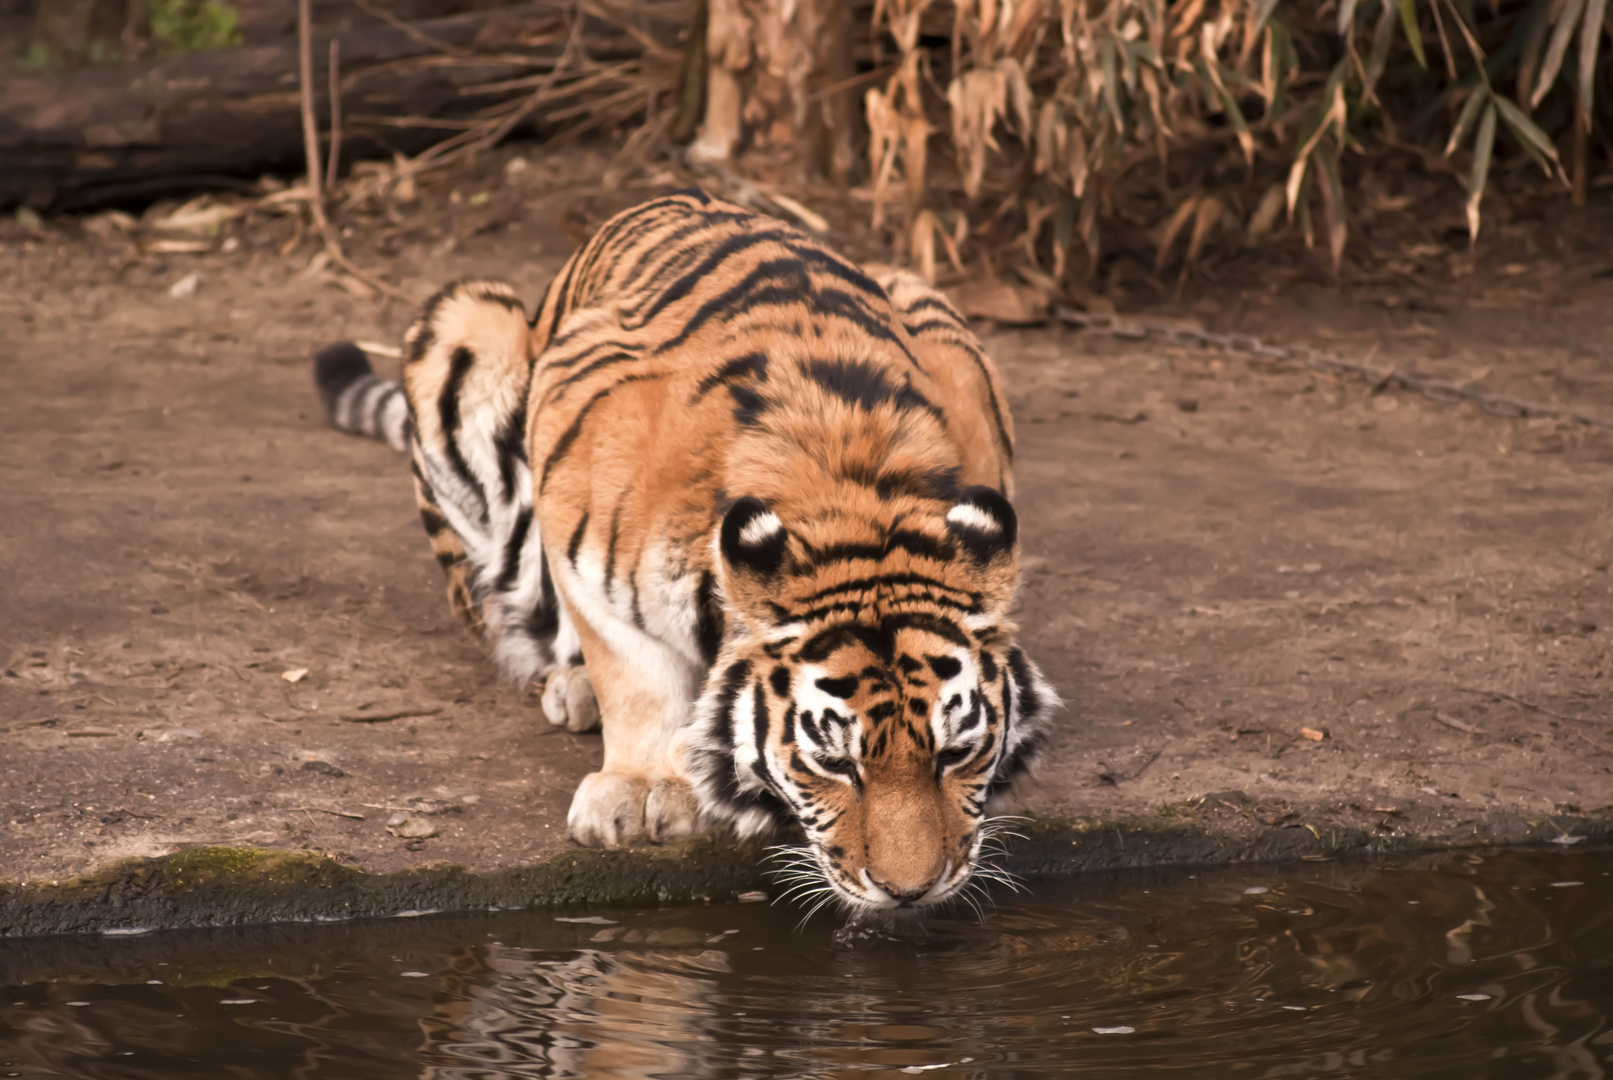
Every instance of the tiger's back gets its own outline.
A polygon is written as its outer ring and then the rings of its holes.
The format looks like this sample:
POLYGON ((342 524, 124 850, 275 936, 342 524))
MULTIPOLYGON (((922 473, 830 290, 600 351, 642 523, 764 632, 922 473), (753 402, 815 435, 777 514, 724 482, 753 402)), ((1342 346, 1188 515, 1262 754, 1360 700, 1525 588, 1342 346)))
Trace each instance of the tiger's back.
MULTIPOLYGON (((806 826, 825 874, 851 817, 877 833, 867 806, 884 753, 903 786, 928 768, 954 815, 929 796, 897 799, 882 816, 932 834, 957 855, 908 869, 916 879, 975 859, 987 795, 1001 790, 1033 757, 1052 695, 1015 647, 1006 617, 1018 576, 1011 480, 1012 431, 994 369, 949 303, 917 278, 891 270, 863 271, 800 231, 693 191, 654 200, 614 218, 561 269, 529 327, 507 287, 465 282, 439 293, 410 332, 406 370, 417 492, 456 606, 516 679, 549 677, 545 711, 567 722, 603 717, 605 764, 579 787, 570 822, 582 842, 613 844, 673 837, 723 817, 751 832, 792 817, 806 826), (978 740, 972 769, 934 768, 948 741, 978 740), (972 691, 943 698, 927 681, 974 680, 972 691)), ((913 889, 873 887, 871 896, 907 896, 913 889)))

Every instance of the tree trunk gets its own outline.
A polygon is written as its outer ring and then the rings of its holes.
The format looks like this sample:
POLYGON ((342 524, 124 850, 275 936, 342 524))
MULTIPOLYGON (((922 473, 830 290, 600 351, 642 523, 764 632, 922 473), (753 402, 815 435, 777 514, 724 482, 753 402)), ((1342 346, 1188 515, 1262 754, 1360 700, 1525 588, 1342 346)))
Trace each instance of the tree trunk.
POLYGON ((749 167, 845 181, 853 168, 853 91, 844 85, 852 74, 848 1, 844 0, 709 0, 706 43, 708 65, 705 120, 689 154, 697 161, 725 163, 744 156, 749 167))
MULTIPOLYGON (((54 74, 16 75, 0 83, 0 208, 22 203, 42 209, 71 210, 142 198, 196 184, 197 177, 250 177, 267 170, 302 171, 296 39, 271 44, 202 52, 164 60, 54 74)), ((421 148, 451 132, 455 121, 527 90, 467 94, 474 86, 542 72, 545 68, 473 53, 479 46, 530 60, 554 59, 564 50, 573 3, 553 2, 416 23, 413 34, 390 26, 370 26, 339 34, 343 146, 347 152, 421 148), (462 51, 450 60, 431 40, 462 51)), ((606 62, 639 56, 640 44, 610 23, 589 18, 583 28, 590 58, 606 62)), ((316 35, 318 101, 325 101, 330 35, 316 35)), ((531 118, 541 127, 542 110, 531 118)))

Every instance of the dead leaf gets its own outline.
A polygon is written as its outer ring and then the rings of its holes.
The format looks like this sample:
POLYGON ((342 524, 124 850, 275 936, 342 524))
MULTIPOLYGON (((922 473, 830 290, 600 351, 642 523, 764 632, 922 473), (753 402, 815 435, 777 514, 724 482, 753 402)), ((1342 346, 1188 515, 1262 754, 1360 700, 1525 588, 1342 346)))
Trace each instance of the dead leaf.
POLYGON ((144 252, 150 254, 177 254, 200 253, 211 251, 213 246, 211 242, 205 241, 177 240, 173 239, 159 239, 142 243, 141 247, 144 252))

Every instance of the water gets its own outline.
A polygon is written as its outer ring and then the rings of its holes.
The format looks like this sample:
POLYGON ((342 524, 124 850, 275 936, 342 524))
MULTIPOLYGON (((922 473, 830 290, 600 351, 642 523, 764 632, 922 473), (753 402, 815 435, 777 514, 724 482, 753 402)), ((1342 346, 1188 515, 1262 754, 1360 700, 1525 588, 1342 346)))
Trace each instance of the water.
POLYGON ((822 915, 797 932, 798 910, 758 904, 638 911, 544 912, 160 935, 0 942, 0 1078, 238 1078, 749 1077, 1306 1077, 1601 1078, 1613 1067, 1613 852, 1450 854, 1403 861, 1099 876, 1004 899, 982 927, 966 911, 887 931, 847 933, 822 915))

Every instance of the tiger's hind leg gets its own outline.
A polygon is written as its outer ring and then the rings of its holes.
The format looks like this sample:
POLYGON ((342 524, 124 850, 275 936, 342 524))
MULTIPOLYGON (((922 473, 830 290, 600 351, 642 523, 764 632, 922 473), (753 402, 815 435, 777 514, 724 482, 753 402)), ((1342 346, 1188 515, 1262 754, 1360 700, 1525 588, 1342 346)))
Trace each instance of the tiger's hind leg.
POLYGON ((579 676, 582 652, 554 586, 533 511, 531 475, 526 458, 526 399, 530 377, 529 332, 522 306, 508 286, 500 282, 469 281, 453 284, 433 297, 406 335, 407 355, 403 379, 414 423, 410 450, 422 521, 448 579, 449 601, 463 622, 485 642, 504 676, 522 685, 555 674, 561 676, 560 706, 544 711, 551 721, 577 731, 597 724, 598 711, 586 675, 579 676))

